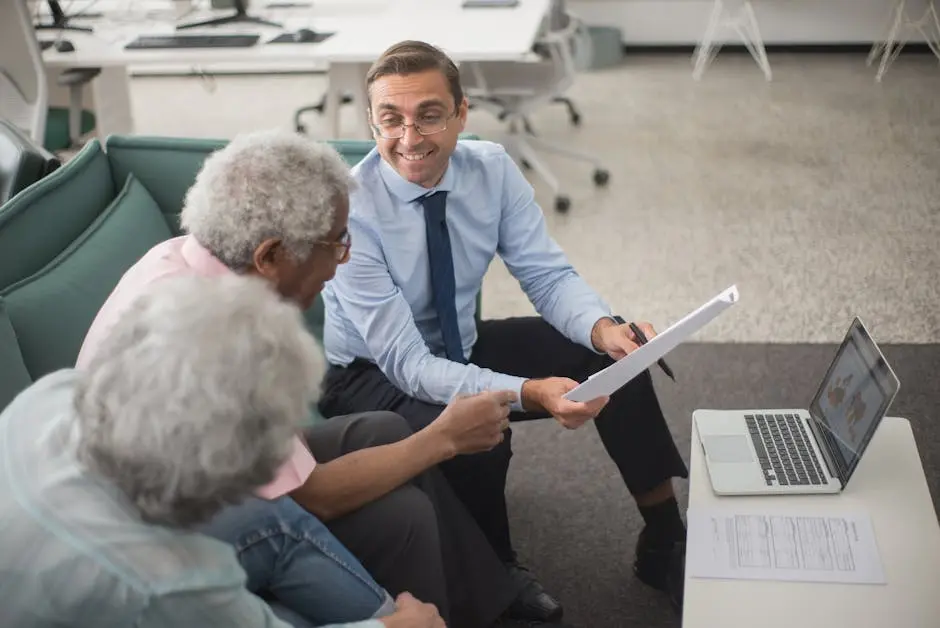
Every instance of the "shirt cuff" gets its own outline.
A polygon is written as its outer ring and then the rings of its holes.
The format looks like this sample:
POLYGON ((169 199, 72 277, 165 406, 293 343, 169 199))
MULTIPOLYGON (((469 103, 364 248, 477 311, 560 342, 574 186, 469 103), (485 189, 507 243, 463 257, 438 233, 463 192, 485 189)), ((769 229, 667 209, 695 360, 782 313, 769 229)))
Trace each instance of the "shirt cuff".
POLYGON ((595 324, 602 318, 612 318, 612 314, 608 310, 598 307, 594 307, 580 314, 579 319, 574 327, 575 331, 575 337, 571 339, 584 346, 599 355, 603 353, 598 351, 594 346, 591 340, 591 334, 595 324))
POLYGON ((522 398, 522 387, 527 378, 520 377, 497 373, 494 377, 491 386, 491 390, 511 390, 517 393, 517 399, 510 408, 514 411, 523 411, 522 398))

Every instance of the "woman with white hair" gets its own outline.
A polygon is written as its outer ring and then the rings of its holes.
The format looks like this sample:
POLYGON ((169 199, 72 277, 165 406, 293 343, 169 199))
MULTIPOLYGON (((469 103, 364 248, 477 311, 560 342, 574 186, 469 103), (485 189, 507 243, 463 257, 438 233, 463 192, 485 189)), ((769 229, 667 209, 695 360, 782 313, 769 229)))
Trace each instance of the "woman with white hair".
MULTIPOLYGON (((188 277, 163 282, 133 301, 83 370, 64 370, 45 376, 19 395, 0 415, 0 592, 0 625, 20 628, 128 626, 149 627, 287 627, 266 603, 245 589, 245 574, 230 546, 196 532, 193 528, 272 480, 293 449, 292 439, 317 394, 317 383, 325 368, 319 347, 305 329, 300 312, 258 279, 231 276, 214 279, 188 277)), ((444 626, 433 607, 405 597, 395 613, 392 603, 377 604, 376 615, 386 617, 342 625, 379 628, 444 626)), ((341 547, 332 573, 371 586, 378 601, 385 594, 341 547)))
MULTIPOLYGON (((502 440, 514 392, 495 391, 453 401, 435 422, 415 434, 398 414, 379 412, 332 418, 294 441, 293 453, 272 481, 256 491, 256 497, 221 512, 200 530, 233 545, 248 576, 248 590, 276 599, 307 620, 324 623, 349 619, 335 616, 338 609, 357 607, 348 599, 342 606, 321 591, 327 578, 318 567, 338 539, 392 596, 406 592, 434 605, 453 628, 489 627, 511 605, 523 586, 512 581, 470 514, 433 467, 456 455, 489 450, 502 440), (307 569, 285 573, 283 565, 305 564, 307 569)), ((127 271, 95 319, 85 339, 78 361, 79 369, 88 364, 132 300, 170 276, 195 275, 219 278, 236 274, 262 277, 282 295, 307 309, 351 252, 347 226, 352 179, 346 164, 334 148, 290 132, 266 131, 241 135, 207 159, 187 195, 181 218, 186 235, 159 244, 127 271)))

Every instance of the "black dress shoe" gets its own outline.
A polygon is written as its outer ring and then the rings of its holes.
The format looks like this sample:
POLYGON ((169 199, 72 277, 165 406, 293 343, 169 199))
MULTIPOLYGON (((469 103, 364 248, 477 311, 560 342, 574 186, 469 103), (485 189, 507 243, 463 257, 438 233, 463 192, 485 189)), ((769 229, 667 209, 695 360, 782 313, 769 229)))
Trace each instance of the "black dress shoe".
POLYGON ((528 621, 541 622, 556 622, 563 616, 563 608, 557 600, 546 592, 542 586, 529 570, 517 563, 507 563, 507 570, 511 579, 519 586, 521 592, 507 610, 505 615, 507 619, 528 621))
POLYGON ((650 542, 645 529, 640 534, 637 544, 634 566, 634 572, 639 579, 647 585, 666 593, 675 608, 681 610, 683 602, 684 580, 685 546, 683 540, 664 544, 654 544, 650 542))

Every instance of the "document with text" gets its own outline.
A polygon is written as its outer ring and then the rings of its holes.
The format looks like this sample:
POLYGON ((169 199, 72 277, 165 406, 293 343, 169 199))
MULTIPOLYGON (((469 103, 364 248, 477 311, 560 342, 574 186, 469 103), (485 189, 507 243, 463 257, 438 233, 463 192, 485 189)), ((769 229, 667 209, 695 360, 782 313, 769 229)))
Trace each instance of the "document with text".
POLYGON ((886 582, 870 516, 858 512, 823 514, 791 512, 787 513, 763 513, 726 509, 696 509, 688 511, 688 537, 686 571, 690 578, 710 578, 872 584, 882 584, 886 582))

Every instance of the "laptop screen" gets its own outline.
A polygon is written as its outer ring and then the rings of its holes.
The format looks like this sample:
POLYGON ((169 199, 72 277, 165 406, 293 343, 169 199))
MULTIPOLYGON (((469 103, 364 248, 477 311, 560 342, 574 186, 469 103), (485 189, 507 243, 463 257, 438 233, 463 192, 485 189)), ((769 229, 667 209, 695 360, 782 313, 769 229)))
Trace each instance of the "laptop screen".
POLYGON ((857 317, 850 327, 810 407, 810 413, 817 422, 836 466, 835 474, 846 483, 899 389, 899 381, 864 325, 857 317))

